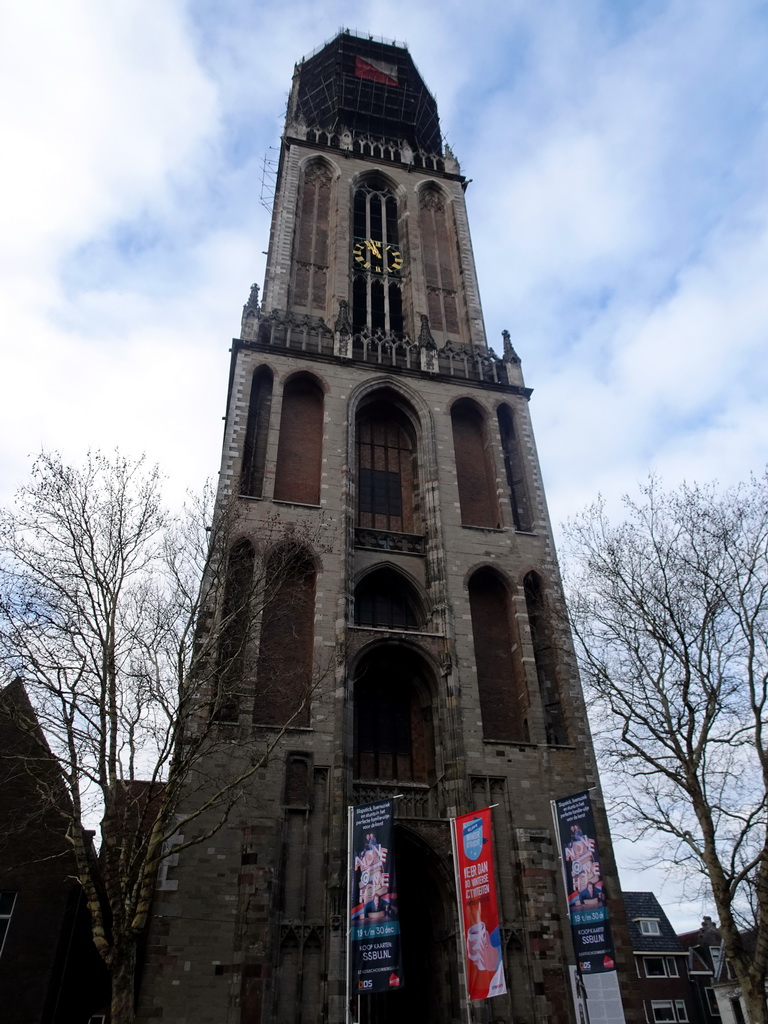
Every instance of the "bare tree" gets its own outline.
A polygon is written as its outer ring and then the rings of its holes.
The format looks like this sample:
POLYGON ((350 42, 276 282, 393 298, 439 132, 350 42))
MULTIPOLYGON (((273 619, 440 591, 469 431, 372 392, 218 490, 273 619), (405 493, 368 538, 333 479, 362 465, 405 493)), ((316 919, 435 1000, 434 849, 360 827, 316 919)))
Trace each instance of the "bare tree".
POLYGON ((33 467, 31 482, 19 490, 13 509, 0 513, 0 663, 23 680, 35 715, 19 723, 35 735, 39 722, 67 789, 64 801, 58 783, 49 793, 72 847, 91 916, 94 942, 112 977, 112 1020, 117 1024, 132 1021, 137 941, 146 927, 160 865, 171 844, 176 852, 213 834, 224 823, 246 780, 262 767, 296 715, 304 715, 320 672, 307 679, 279 725, 249 738, 247 757, 232 758, 229 778, 206 770, 218 745, 231 744, 248 686, 259 621, 283 588, 306 569, 306 549, 319 546, 320 535, 286 527, 278 517, 260 527, 259 537, 244 539, 235 506, 214 508, 210 493, 174 517, 162 506, 160 473, 140 460, 91 454, 83 468, 70 467, 56 454, 42 454, 33 467), (98 824, 101 848, 95 857, 91 830, 98 824))
POLYGON ((658 853, 668 864, 680 866, 716 906, 726 954, 740 984, 752 1024, 766 1022, 766 974, 768 966, 768 748, 765 731, 768 676, 768 476, 720 492, 713 486, 685 486, 667 493, 653 477, 635 501, 625 496, 626 520, 612 526, 600 502, 568 526, 569 593, 575 634, 592 707, 599 756, 608 774, 606 790, 614 795, 614 812, 632 837, 659 840, 658 853), (744 927, 753 930, 754 942, 743 943, 744 927))

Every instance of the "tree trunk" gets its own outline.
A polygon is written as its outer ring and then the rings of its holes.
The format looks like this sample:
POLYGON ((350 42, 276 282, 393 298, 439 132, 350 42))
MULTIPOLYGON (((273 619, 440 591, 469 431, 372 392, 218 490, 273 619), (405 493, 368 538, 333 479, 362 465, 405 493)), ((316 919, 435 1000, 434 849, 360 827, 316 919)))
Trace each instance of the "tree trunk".
POLYGON ((750 979, 746 984, 742 984, 742 995, 749 1024, 768 1024, 768 1006, 766 1002, 765 985, 750 979))
POLYGON ((111 968, 112 995, 111 1004, 111 1024, 133 1024, 135 1013, 136 943, 129 939, 115 948, 111 968))

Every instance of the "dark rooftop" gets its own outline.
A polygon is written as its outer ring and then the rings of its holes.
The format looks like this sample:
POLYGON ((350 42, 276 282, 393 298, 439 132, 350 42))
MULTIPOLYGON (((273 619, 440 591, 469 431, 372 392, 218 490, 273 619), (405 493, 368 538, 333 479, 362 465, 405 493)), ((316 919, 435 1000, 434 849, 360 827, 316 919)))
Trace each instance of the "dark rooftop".
POLYGON ((623 895, 633 952, 664 953, 680 953, 685 952, 672 926, 653 892, 624 892, 623 895), (640 920, 657 921, 659 934, 644 934, 641 928, 640 920))

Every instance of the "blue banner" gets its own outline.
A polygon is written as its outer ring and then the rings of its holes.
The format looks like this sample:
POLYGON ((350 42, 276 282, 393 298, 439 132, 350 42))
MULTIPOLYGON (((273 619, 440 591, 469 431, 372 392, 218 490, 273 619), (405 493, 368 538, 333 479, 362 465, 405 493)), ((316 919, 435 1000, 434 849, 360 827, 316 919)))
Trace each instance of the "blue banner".
POLYGON ((376 993, 397 990, 404 985, 400 940, 400 927, 393 845, 393 810, 391 801, 353 808, 353 829, 352 846, 353 856, 349 931, 351 978, 351 991, 357 993, 376 993))

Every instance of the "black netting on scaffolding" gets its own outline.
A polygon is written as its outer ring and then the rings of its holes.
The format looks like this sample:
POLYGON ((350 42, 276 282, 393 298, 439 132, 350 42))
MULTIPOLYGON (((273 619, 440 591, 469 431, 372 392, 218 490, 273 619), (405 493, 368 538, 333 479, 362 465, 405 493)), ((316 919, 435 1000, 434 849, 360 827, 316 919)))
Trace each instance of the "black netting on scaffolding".
POLYGON ((344 126, 354 133, 382 139, 406 140, 415 150, 438 155, 443 149, 436 103, 420 76, 408 51, 398 46, 355 36, 345 31, 301 64, 298 105, 308 125, 331 130, 344 126), (382 75, 389 81, 375 81, 360 74, 358 58, 396 69, 394 75, 382 75))

